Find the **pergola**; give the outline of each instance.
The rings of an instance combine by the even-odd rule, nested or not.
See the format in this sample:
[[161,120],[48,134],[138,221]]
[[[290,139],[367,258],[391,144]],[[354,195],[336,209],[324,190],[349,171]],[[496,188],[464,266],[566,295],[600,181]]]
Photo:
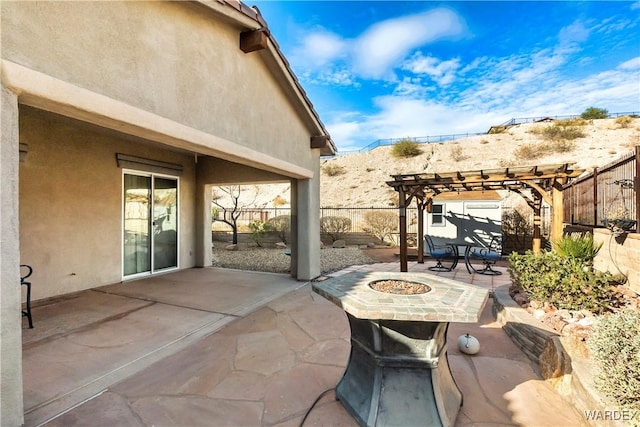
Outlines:
[[539,252],[541,248],[541,209],[543,200],[552,208],[551,227],[551,239],[556,240],[562,236],[563,216],[563,197],[562,188],[569,180],[580,175],[584,170],[573,168],[574,163],[512,167],[507,168],[439,173],[425,173],[392,175],[393,180],[385,182],[399,193],[400,251],[401,273],[408,270],[408,251],[406,209],[415,198],[418,209],[418,262],[424,262],[424,242],[422,238],[424,230],[424,211],[430,206],[435,195],[446,192],[497,190],[509,190],[522,196],[534,211],[533,252]]

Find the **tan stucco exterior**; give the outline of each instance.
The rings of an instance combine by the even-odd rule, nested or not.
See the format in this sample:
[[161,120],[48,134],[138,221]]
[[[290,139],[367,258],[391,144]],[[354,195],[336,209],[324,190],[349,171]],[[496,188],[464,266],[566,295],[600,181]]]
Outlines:
[[[116,160],[116,153],[179,166],[179,269],[211,264],[210,187],[215,184],[263,182],[291,182],[296,234],[292,250],[292,275],[303,281],[319,276],[319,155],[334,152],[331,140],[271,36],[261,50],[245,54],[239,47],[240,33],[261,28],[265,24],[255,12],[233,0],[208,2],[0,2],[2,41],[2,169],[2,204],[1,319],[2,373],[1,425],[21,425],[23,418],[19,313],[21,300],[18,265],[26,262],[34,267],[32,301],[122,281],[122,249],[123,169]],[[311,137],[327,137],[324,148],[310,148]],[[26,159],[19,163],[18,144],[28,146]]]

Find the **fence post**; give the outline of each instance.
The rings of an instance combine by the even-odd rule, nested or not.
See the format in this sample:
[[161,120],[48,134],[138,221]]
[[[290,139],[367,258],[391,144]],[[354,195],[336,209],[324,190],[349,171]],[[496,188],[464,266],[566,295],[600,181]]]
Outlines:
[[599,168],[595,167],[592,175],[593,183],[593,212],[594,216],[593,221],[593,226],[596,227],[598,226],[598,179],[597,181],[598,175],[598,169]]
[[634,187],[635,197],[636,227],[636,232],[640,234],[640,146],[635,146],[635,178]]

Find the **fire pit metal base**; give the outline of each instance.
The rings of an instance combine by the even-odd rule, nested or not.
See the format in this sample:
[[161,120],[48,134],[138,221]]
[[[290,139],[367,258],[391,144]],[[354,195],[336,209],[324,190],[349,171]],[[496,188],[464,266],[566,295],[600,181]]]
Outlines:
[[[453,426],[462,402],[462,394],[452,377],[447,358],[446,335],[449,322],[477,322],[489,295],[485,289],[429,274],[380,272],[356,272],[314,283],[313,290],[345,310],[351,329],[351,352],[347,368],[336,389],[336,396],[361,426]],[[414,295],[392,294],[374,290],[368,285],[375,280],[408,281],[426,284],[429,288],[428,292]]]
[[456,385],[449,368],[446,352],[446,337],[447,323],[377,320],[359,319],[347,314],[352,331],[350,359],[344,375],[336,389],[336,396],[360,425],[373,426],[395,425],[400,426],[446,426],[453,425],[462,402],[462,394]]

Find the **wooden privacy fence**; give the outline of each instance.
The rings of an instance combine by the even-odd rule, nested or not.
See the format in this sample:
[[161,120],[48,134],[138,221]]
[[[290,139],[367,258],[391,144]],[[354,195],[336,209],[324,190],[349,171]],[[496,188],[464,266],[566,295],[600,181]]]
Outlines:
[[638,190],[638,176],[640,176],[640,146],[636,146],[634,151],[603,167],[597,168],[589,175],[576,179],[563,187],[564,201],[564,222],[569,224],[596,227],[603,227],[602,219],[615,217],[625,217],[636,222],[635,229],[637,233],[640,222],[640,194]]

